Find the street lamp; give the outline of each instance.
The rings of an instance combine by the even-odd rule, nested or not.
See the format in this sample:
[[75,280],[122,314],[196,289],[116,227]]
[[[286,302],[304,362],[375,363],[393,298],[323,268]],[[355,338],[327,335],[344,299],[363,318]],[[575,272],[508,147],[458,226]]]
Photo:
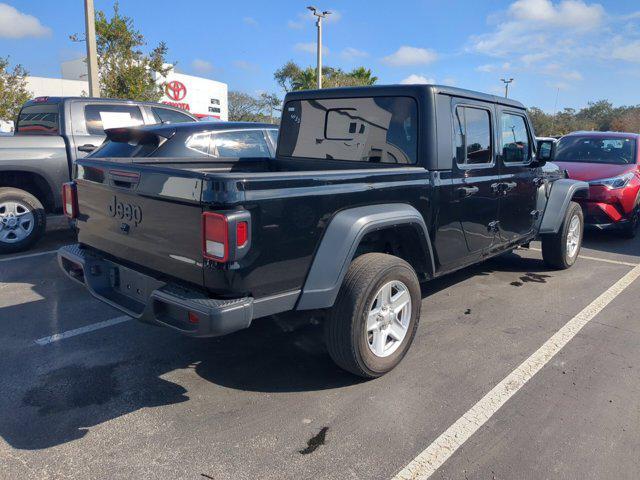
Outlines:
[[505,98],[508,98],[509,86],[509,84],[513,82],[514,79],[512,78],[506,79],[502,78],[501,80],[505,85]]
[[317,27],[317,88],[320,89],[322,88],[322,20],[328,15],[332,13],[329,11],[324,11],[320,12],[313,6],[308,6],[307,9],[311,11],[313,15],[317,17],[316,25]]

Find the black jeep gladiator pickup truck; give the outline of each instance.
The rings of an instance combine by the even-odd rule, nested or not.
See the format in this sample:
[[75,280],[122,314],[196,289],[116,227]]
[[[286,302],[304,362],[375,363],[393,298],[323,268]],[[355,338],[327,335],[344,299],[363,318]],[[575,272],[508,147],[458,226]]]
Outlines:
[[369,379],[386,373],[400,362],[413,340],[420,316],[421,300],[420,283],[541,239],[544,261],[553,268],[569,268],[579,255],[583,230],[583,214],[572,198],[588,194],[588,184],[568,179],[536,152],[535,136],[524,107],[516,101],[460,89],[428,85],[400,85],[303,91],[286,94],[276,159],[152,158],[150,154],[173,134],[169,126],[119,129],[110,141],[126,142],[130,147],[121,158],[102,158],[99,152],[78,161],[77,179],[64,187],[65,214],[77,219],[80,243],[59,249],[60,266],[71,278],[86,285],[94,296],[140,320],[166,326],[195,337],[221,335],[249,327],[254,319],[289,311],[319,311],[324,314],[327,349],[338,366]]

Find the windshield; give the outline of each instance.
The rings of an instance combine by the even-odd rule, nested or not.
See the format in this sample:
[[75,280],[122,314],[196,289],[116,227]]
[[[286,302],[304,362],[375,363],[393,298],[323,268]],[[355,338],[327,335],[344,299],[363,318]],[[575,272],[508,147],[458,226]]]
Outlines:
[[582,136],[572,136],[562,137],[557,144],[554,160],[561,162],[602,163],[611,164],[635,164],[635,159],[636,143],[634,139],[622,137]]
[[16,133],[25,134],[50,135],[58,135],[59,131],[59,113],[58,104],[42,104],[38,105],[25,106],[20,112],[16,129]]
[[346,98],[290,101],[284,107],[280,132],[278,155],[285,157],[340,160],[379,163],[412,164],[416,162],[417,150],[417,107],[414,99],[407,97],[364,97],[362,98]]

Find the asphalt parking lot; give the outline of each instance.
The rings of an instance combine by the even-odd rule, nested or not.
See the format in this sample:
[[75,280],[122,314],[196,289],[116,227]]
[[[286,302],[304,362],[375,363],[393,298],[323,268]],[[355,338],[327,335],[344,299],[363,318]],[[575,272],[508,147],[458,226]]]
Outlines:
[[[400,366],[382,379],[364,382],[336,368],[321,344],[318,324],[295,328],[274,318],[256,321],[250,329],[219,339],[189,339],[167,330],[141,324],[102,304],[61,274],[52,250],[73,240],[70,231],[54,232],[28,256],[0,257],[0,347],[2,362],[0,373],[0,476],[5,478],[216,479],[292,478],[391,479],[408,464],[425,474],[422,452],[439,455],[431,478],[459,479],[568,478],[637,478],[640,467],[640,326],[637,315],[640,280],[628,276],[640,262],[640,238],[631,241],[604,234],[588,234],[579,262],[567,272],[546,270],[535,247],[490,261],[425,285],[421,323],[414,345]],[[560,351],[538,365],[516,389],[509,375],[543,346]],[[467,433],[456,428],[491,391],[501,395]],[[552,339],[575,319],[585,325],[563,345]],[[493,388],[505,381],[510,393]],[[445,432],[445,440],[448,444],[435,442]]]

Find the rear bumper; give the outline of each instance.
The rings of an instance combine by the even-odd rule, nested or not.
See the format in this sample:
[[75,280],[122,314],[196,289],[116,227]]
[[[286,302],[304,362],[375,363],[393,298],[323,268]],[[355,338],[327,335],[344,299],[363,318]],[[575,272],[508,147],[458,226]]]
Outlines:
[[80,247],[77,243],[60,248],[58,252],[58,260],[61,268],[71,279],[86,286],[92,295],[110,305],[139,320],[168,327],[190,336],[203,337],[220,336],[249,327],[254,316],[253,298],[249,297],[233,299],[213,299],[194,289],[185,288],[176,284],[161,281],[153,277],[120,265],[105,258],[97,251]]

